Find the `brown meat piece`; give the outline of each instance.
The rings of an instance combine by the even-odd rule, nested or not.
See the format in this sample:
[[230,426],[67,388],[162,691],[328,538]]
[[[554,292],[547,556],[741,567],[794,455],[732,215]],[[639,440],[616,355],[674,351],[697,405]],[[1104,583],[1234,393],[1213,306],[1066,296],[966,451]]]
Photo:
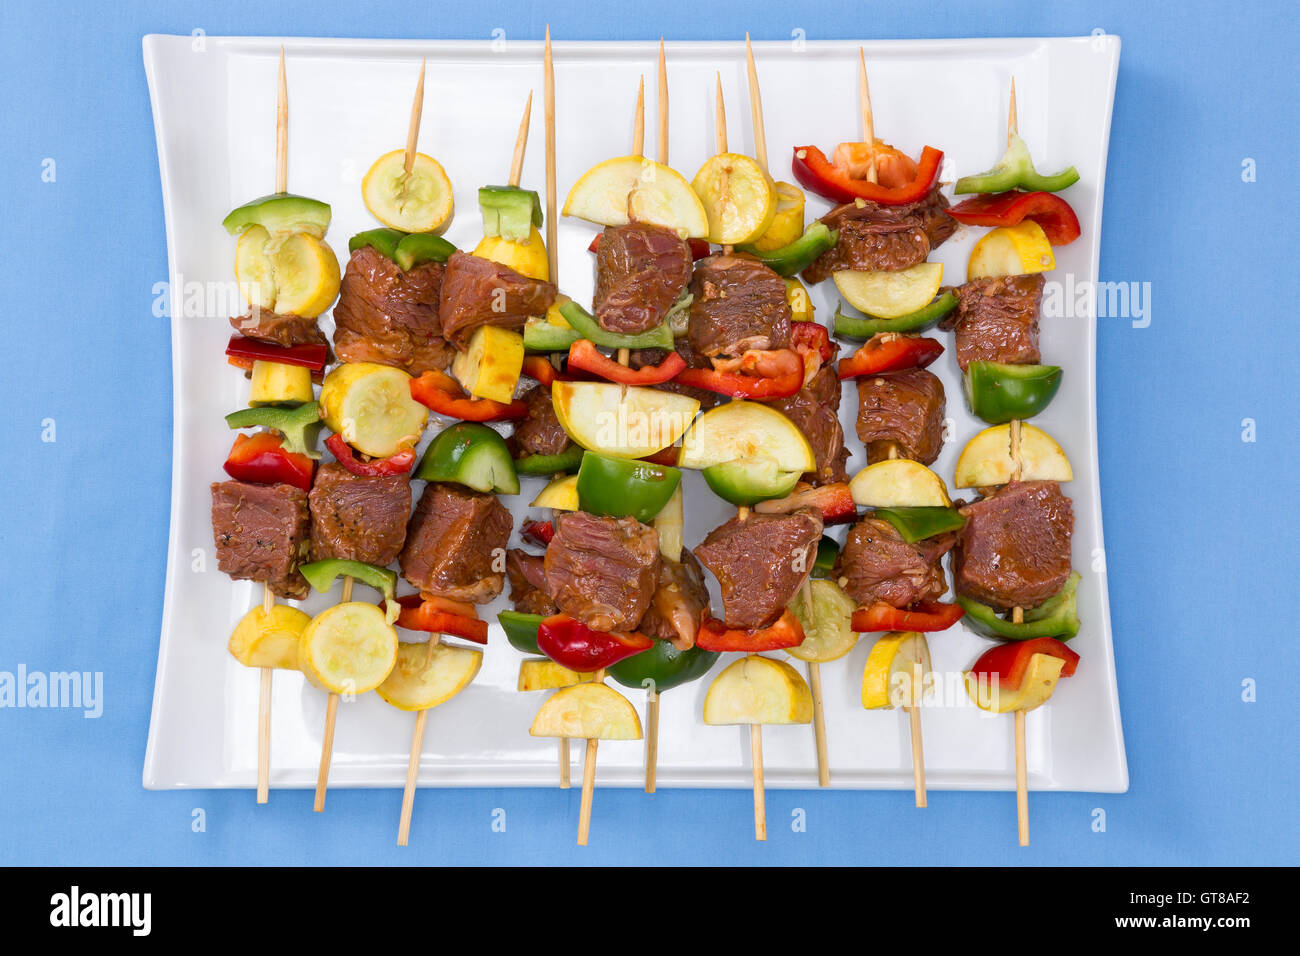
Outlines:
[[313,561],[332,558],[357,561],[383,567],[396,560],[406,538],[406,525],[411,509],[411,492],[407,475],[369,477],[354,475],[339,463],[327,463],[318,467],[309,497],[311,516],[311,553]]
[[738,356],[750,349],[780,349],[788,346],[792,313],[787,301],[784,279],[754,258],[742,255],[719,254],[703,259],[697,264],[690,287],[693,298],[689,313],[688,335],[691,348],[702,356],[710,358],[721,355]]
[[546,549],[545,568],[549,594],[561,611],[599,631],[630,631],[636,628],[649,607],[659,577],[660,557],[657,531],[633,518],[598,517],[584,512],[573,512],[556,517],[554,536]]
[[[845,448],[843,429],[837,412],[838,400],[834,405],[820,401],[813,387],[818,382],[816,378],[792,397],[767,403],[787,416],[807,438],[813,449],[816,465],[815,471],[805,474],[804,479],[815,485],[847,481],[846,463],[850,452]],[[838,379],[835,386],[838,393]]]
[[915,203],[901,206],[883,206],[864,199],[838,206],[820,220],[830,228],[840,230],[837,244],[812,263],[803,273],[804,280],[811,283],[820,282],[839,270],[898,271],[925,261],[930,252],[951,237],[958,225],[946,212],[948,203],[936,184],[925,198]]
[[926,369],[915,368],[863,376],[858,379],[859,409],[856,426],[857,436],[867,446],[868,462],[873,463],[888,457],[888,443],[895,443],[902,456],[928,465],[937,459],[942,449],[946,401],[942,381]]
[[702,618],[709,605],[709,596],[700,565],[690,551],[683,549],[680,562],[662,559],[657,586],[649,608],[642,619],[638,628],[639,632],[648,637],[670,641],[680,650],[687,650],[694,645]]
[[545,617],[557,614],[558,609],[548,594],[543,556],[531,554],[520,549],[509,549],[506,556],[506,571],[510,585],[510,598],[516,611],[523,613],[537,614]]
[[941,328],[954,330],[957,361],[963,372],[971,361],[990,361],[1009,364],[1036,364],[1040,362],[1038,321],[1045,278],[1041,272],[1033,274],[980,278],[957,287],[958,305],[940,324]]
[[529,317],[543,315],[554,302],[557,290],[555,285],[523,276],[508,267],[490,260],[457,251],[448,260],[440,292],[439,311],[444,336],[458,349],[465,349],[475,329],[483,325],[494,325],[520,331]]
[[341,282],[339,299],[333,313],[336,326],[334,341],[337,356],[344,362],[369,361],[401,368],[416,376],[428,370],[444,370],[451,362],[455,352],[442,336],[438,310],[444,267],[436,262],[422,263],[405,272],[394,262],[368,245],[352,254]]
[[230,480],[211,484],[213,531],[219,570],[238,580],[264,581],[280,597],[301,601],[311,588],[296,568],[307,551],[310,523],[307,492],[286,483],[266,485]]
[[1071,572],[1072,503],[1053,481],[1011,482],[989,495],[961,508],[968,522],[959,533],[953,566],[956,592],[1003,611],[1014,607],[1033,608],[1058,592]]
[[811,570],[823,528],[822,517],[809,508],[786,515],[750,513],[743,521],[737,516],[712,531],[694,551],[695,556],[719,580],[724,610],[724,623],[728,628],[755,629],[769,626],[779,618]]
[[[724,398],[717,393],[696,387],[670,381],[651,387],[661,390],[683,395],[700,401],[701,410],[706,410],[720,403]],[[667,349],[639,349],[630,351],[629,366],[635,370],[648,365],[659,365],[668,354]],[[712,369],[712,363],[692,350],[687,337],[681,337],[676,340],[676,350],[686,362],[688,368],[699,368]]]
[[510,441],[512,453],[518,458],[529,454],[544,455],[555,455],[564,452],[572,443],[560,424],[554,410],[549,387],[536,384],[519,397],[528,403],[528,416],[518,421]]
[[229,319],[232,327],[243,336],[274,345],[285,347],[298,345],[319,344],[328,345],[328,341],[318,327],[314,318],[307,318],[295,315],[275,313],[264,309],[254,308],[247,314]]
[[399,557],[403,577],[421,591],[449,599],[481,604],[493,600],[503,590],[505,552],[512,526],[511,514],[492,494],[475,492],[455,484],[429,483],[422,494],[407,526],[406,541]]
[[947,590],[948,585],[941,563],[942,556],[953,547],[957,537],[950,532],[914,543],[907,543],[889,521],[868,516],[859,521],[849,532],[837,561],[836,575],[846,593],[863,607],[880,601],[902,610],[921,600],[939,600]]
[[625,225],[607,227],[601,235],[596,255],[595,317],[602,328],[616,333],[639,334],[660,324],[691,278],[692,257],[688,243],[672,230],[661,227],[632,222]]

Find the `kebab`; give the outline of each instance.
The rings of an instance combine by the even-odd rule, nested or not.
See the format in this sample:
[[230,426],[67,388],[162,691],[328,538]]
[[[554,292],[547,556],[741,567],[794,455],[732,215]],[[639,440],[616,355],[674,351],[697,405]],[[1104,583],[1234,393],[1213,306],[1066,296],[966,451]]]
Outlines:
[[717,154],[705,164],[693,182],[710,213],[711,236],[723,245],[723,253],[705,259],[696,267],[688,335],[693,347],[710,358],[716,368],[695,377],[700,386],[733,395],[733,400],[701,414],[683,441],[678,464],[701,469],[712,490],[738,507],[737,516],[713,531],[694,550],[695,557],[719,579],[724,609],[722,620],[705,615],[695,643],[706,650],[745,652],[714,679],[705,698],[704,723],[749,725],[756,840],[766,840],[765,786],[762,753],[762,724],[809,723],[813,716],[812,692],[791,665],[756,652],[798,645],[805,638],[798,620],[788,607],[811,567],[823,526],[821,515],[808,508],[782,515],[750,514],[751,504],[788,493],[799,476],[817,466],[811,445],[791,420],[769,405],[734,397],[790,397],[804,385],[804,358],[791,348],[791,311],[783,278],[753,257],[733,253],[732,242],[759,239],[774,218],[775,186],[762,163],[728,150],[725,109],[719,75],[715,95]]
[[269,797],[272,680],[274,669],[299,669],[298,639],[311,619],[298,609],[274,603],[277,595],[299,600],[307,594],[307,583],[298,569],[308,530],[307,492],[311,484],[319,417],[311,382],[327,361],[328,348],[314,320],[332,301],[338,289],[338,265],[323,237],[331,218],[328,204],[287,193],[287,87],[283,48],[279,59],[276,128],[276,193],[237,207],[222,224],[237,237],[236,278],[251,310],[246,316],[230,320],[238,332],[227,346],[228,361],[250,373],[250,407],[226,416],[231,428],[266,427],[268,431],[237,437],[224,467],[232,480],[212,485],[212,518],[219,568],[235,578],[263,581],[263,604],[244,616],[230,636],[229,650],[243,665],[260,668],[257,802],[266,803]]
[[[387,228],[362,232],[350,241],[351,258],[336,314],[335,344],[343,361],[326,377],[321,394],[322,417],[334,433],[325,441],[337,462],[323,467],[312,492],[315,509],[313,529],[314,586],[328,591],[337,577],[343,576],[342,607],[349,606],[354,579],[375,587],[383,597],[385,629],[360,621],[340,619],[354,644],[328,661],[337,672],[313,681],[330,692],[315,804],[322,811],[331,762],[338,695],[380,688],[397,668],[391,685],[380,696],[408,710],[438,698],[420,682],[432,676],[434,641],[429,643],[423,672],[413,669],[410,648],[396,640],[395,624],[427,623],[432,615],[420,602],[396,599],[396,573],[387,568],[406,550],[410,504],[409,475],[416,460],[415,447],[427,421],[428,409],[413,400],[411,369],[447,364],[436,312],[429,299],[439,294],[444,262],[455,248],[437,236],[450,219],[450,185],[436,160],[417,151],[422,112],[425,68],[422,62],[413,100],[405,149],[381,156],[363,179],[362,194],[368,208]],[[442,654],[438,659],[476,672],[477,662],[467,650],[464,655]],[[446,629],[476,631],[456,624],[461,617],[452,614]],[[379,672],[368,657],[386,661],[388,670]]]
[[[1072,505],[1058,485],[1073,478],[1070,463],[1057,443],[1046,433],[1020,419],[1047,406],[1059,385],[1060,368],[1038,365],[1037,332],[1043,272],[1055,266],[1050,242],[1041,223],[1027,217],[1016,224],[1000,225],[980,240],[973,251],[955,322],[958,360],[966,374],[966,388],[973,412],[991,421],[1007,421],[984,430],[967,444],[957,463],[956,485],[980,489],[982,497],[961,509],[967,519],[954,552],[954,584],[969,626],[979,634],[1008,642],[983,654],[967,675],[968,693],[983,710],[1014,713],[1018,831],[1020,846],[1029,845],[1025,714],[1048,700],[1059,677],[1074,674],[1080,657],[1062,643],[1077,634],[1076,591],[1079,575],[1071,569]],[[959,190],[992,192],[1021,185],[1063,188],[1078,179],[1071,168],[1051,178],[1038,175],[1018,134],[1013,81],[1008,114],[1008,150],[1002,161],[988,173],[958,181]],[[999,383],[1003,396],[985,394],[991,382]]]
[[[663,563],[657,517],[678,495],[680,473],[675,467],[636,460],[659,454],[679,439],[700,406],[697,399],[640,385],[657,374],[642,375],[631,383],[617,380],[629,371],[621,361],[584,353],[598,345],[618,350],[656,346],[672,350],[672,333],[666,322],[667,301],[658,313],[637,306],[636,323],[658,322],[646,332],[614,332],[602,328],[600,319],[570,301],[560,307],[570,335],[570,365],[583,363],[612,372],[610,381],[556,381],[551,385],[553,406],[561,426],[586,452],[569,488],[569,513],[556,517],[543,564],[547,592],[561,613],[541,620],[537,633],[538,648],[554,661],[577,672],[595,671],[594,680],[559,689],[539,712],[530,732],[538,736],[579,736],[587,739],[578,843],[587,844],[598,739],[641,739],[641,723],[627,700],[604,684],[605,669],[653,647],[655,642],[638,631],[659,588]],[[566,200],[565,211],[607,226],[629,228],[601,237],[607,254],[621,241],[687,246],[680,234],[708,228],[698,202],[683,179],[666,165],[642,159],[644,94],[638,93],[634,155],[600,164],[581,178]],[[631,164],[654,172],[641,182],[620,180],[620,171]],[[662,212],[687,210],[685,224],[664,225]],[[636,216],[643,200],[656,198],[647,221]],[[622,203],[604,204],[603,193],[622,188]],[[622,325],[622,320],[596,304],[607,325]],[[677,539],[680,546],[680,511],[676,511]],[[551,505],[563,505],[558,489]],[[608,422],[620,425],[609,435]]]

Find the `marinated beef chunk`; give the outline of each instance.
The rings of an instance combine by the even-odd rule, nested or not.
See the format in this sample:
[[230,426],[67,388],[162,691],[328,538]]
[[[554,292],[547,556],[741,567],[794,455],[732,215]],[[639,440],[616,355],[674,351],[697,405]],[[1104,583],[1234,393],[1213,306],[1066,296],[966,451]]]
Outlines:
[[556,455],[565,451],[572,444],[567,434],[559,423],[553,405],[549,388],[537,384],[520,396],[528,405],[527,417],[518,421],[509,443],[513,454],[517,457],[531,454],[542,455]]
[[662,227],[632,222],[625,225],[607,227],[601,236],[596,255],[595,317],[602,328],[616,333],[639,334],[660,324],[691,278],[692,257],[688,243],[673,231]]
[[554,302],[556,295],[556,285],[523,276],[510,268],[487,259],[457,251],[448,259],[442,283],[439,302],[439,315],[444,336],[458,349],[465,349],[474,331],[482,325],[494,325],[517,330],[521,329],[529,317],[543,315]]
[[241,334],[249,338],[284,347],[303,345],[328,344],[327,339],[317,326],[315,319],[289,314],[279,314],[265,309],[253,308],[248,314],[230,319],[231,326]]
[[990,361],[1011,364],[1036,364],[1040,361],[1038,321],[1045,279],[1042,273],[982,278],[957,287],[958,305],[940,324],[941,328],[954,330],[957,361],[963,372],[971,361]]
[[712,531],[694,551],[695,556],[719,580],[724,610],[724,623],[728,628],[753,629],[769,626],[778,619],[811,570],[823,527],[822,517],[809,508],[785,515],[750,513],[743,521],[738,515]]
[[814,374],[813,378],[806,383],[805,388],[819,402],[837,412],[840,407],[842,395],[842,382],[838,377],[833,364],[825,364]]
[[555,517],[555,534],[546,550],[545,565],[548,592],[560,611],[599,631],[630,631],[636,628],[649,607],[659,578],[660,558],[657,532],[633,518],[598,517],[584,512],[574,512]]
[[311,517],[311,553],[313,561],[332,558],[357,561],[383,567],[396,560],[405,540],[407,522],[411,509],[411,492],[407,475],[369,477],[354,475],[338,463],[328,463],[318,467],[309,498]]
[[425,371],[446,369],[455,353],[442,336],[438,310],[444,267],[436,262],[422,263],[405,272],[394,262],[371,247],[363,247],[352,254],[341,282],[339,299],[333,313],[336,326],[334,341],[336,354],[344,362],[369,361],[401,368],[417,376]]
[[694,645],[704,611],[709,607],[709,597],[701,567],[691,552],[683,550],[680,563],[662,558],[657,586],[650,605],[638,627],[639,632],[648,637],[670,641],[680,650],[687,650]]
[[307,492],[288,484],[263,485],[230,480],[211,484],[213,531],[219,569],[235,579],[265,582],[280,597],[298,600],[306,597],[311,588],[296,568],[307,550],[310,525]]
[[1061,590],[1071,570],[1072,503],[1055,482],[1029,481],[1008,483],[989,496],[960,508],[968,521],[958,534],[953,566],[956,592],[998,609],[1032,608]]
[[520,549],[509,549],[506,558],[506,571],[510,585],[510,598],[516,612],[538,614],[544,617],[556,614],[558,610],[548,593],[543,556],[531,554]]
[[834,405],[820,401],[813,386],[818,382],[815,378],[808,386],[789,398],[768,402],[771,406],[785,414],[807,438],[813,449],[816,465],[815,471],[805,474],[804,479],[815,485],[847,481],[846,462],[850,454],[845,447],[843,429],[838,416],[838,394]]
[[403,576],[421,591],[449,599],[481,604],[489,602],[501,593],[504,584],[503,559],[512,526],[511,513],[491,494],[474,492],[455,484],[428,483],[407,526],[405,544],[398,558]]
[[956,538],[951,532],[913,543],[906,542],[892,525],[885,520],[867,516],[854,525],[847,536],[835,572],[847,594],[864,607],[879,601],[901,609],[923,600],[937,600],[947,591],[947,583],[941,564],[941,557],[954,546]]
[[787,300],[784,279],[756,259],[742,255],[719,254],[703,259],[697,264],[690,287],[693,298],[689,313],[688,335],[691,348],[701,356],[709,358],[722,355],[739,356],[749,349],[781,349],[789,345],[791,313]]
[[815,283],[827,278],[834,272],[847,269],[870,271],[898,271],[924,261],[930,252],[951,237],[958,225],[946,212],[948,203],[936,184],[925,198],[915,203],[901,206],[883,206],[863,199],[837,207],[820,220],[830,228],[840,230],[836,246],[815,260],[802,274],[806,281]]
[[859,409],[856,426],[858,437],[867,447],[868,462],[872,463],[889,457],[889,443],[894,443],[902,456],[928,465],[937,459],[943,445],[943,425],[946,407],[945,393],[941,380],[926,369],[913,368],[904,370],[863,376],[858,379]]

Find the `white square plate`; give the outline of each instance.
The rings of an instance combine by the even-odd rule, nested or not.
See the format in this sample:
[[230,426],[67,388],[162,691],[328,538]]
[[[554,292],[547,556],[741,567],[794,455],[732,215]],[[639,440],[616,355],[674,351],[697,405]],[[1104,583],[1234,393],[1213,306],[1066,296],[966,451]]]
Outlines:
[[[147,787],[251,787],[255,784],[258,674],[231,659],[225,644],[233,624],[260,599],[260,585],[231,581],[215,568],[207,491],[232,440],[222,415],[246,405],[246,383],[223,360],[230,315],[243,311],[233,284],[233,242],[219,224],[230,207],[273,190],[276,57],[283,41],[289,66],[289,189],[333,204],[329,243],[345,257],[348,236],[376,225],[362,204],[359,180],[376,156],[403,145],[417,65],[429,58],[420,149],[440,159],[456,189],[457,218],[447,236],[463,248],[479,238],[475,188],[505,179],[524,97],[543,88],[540,43],[426,42],[149,36],[143,46],[155,120],[170,262],[174,400],[174,465],[166,597],[144,782]],[[914,155],[927,143],[946,150],[945,181],[989,167],[1002,153],[1008,83],[1017,82],[1020,130],[1043,171],[1075,164],[1082,178],[1067,194],[1082,223],[1083,239],[1058,250],[1054,282],[1096,282],[1103,187],[1119,39],[1100,36],[1071,39],[873,41],[865,43],[878,135]],[[1080,572],[1080,670],[1028,719],[1030,785],[1039,789],[1123,791],[1127,786],[1104,570],[1094,397],[1095,317],[1044,317],[1041,341],[1044,360],[1066,367],[1061,392],[1036,423],[1058,438],[1074,465],[1074,565]],[[472,686],[430,715],[420,778],[421,786],[553,786],[557,779],[557,743],[526,733],[543,695],[515,692],[519,657],[494,622],[482,672]],[[632,108],[638,77],[648,76],[647,112],[653,117],[657,45],[645,43],[556,43],[559,196],[587,167],[630,149]],[[791,147],[858,139],[856,42],[756,43],[773,173],[788,180]],[[945,789],[1014,789],[1011,719],[985,715],[967,701],[959,675],[989,643],[958,626],[929,641],[943,688],[923,714],[928,784]],[[905,714],[860,708],[860,678],[870,640],[822,670],[833,787],[910,788],[910,753]],[[672,165],[689,177],[713,151],[713,81],[720,70],[729,109],[732,149],[753,153],[742,43],[669,44]],[[666,787],[750,787],[749,744],[746,729],[702,725],[706,678],[666,694],[661,707],[659,783]],[[405,776],[413,719],[370,694],[340,708],[331,785],[401,787]],[[279,672],[274,683],[272,787],[314,786],[326,698],[295,673]],[[767,785],[778,788],[816,787],[812,729],[770,726],[763,737]],[[560,221],[560,285],[578,301],[589,301],[594,284],[587,223]],[[946,384],[952,438],[933,468],[949,482],[960,447],[983,426],[965,408],[952,349],[933,367]],[[687,475],[686,542],[692,547],[733,512],[694,475]],[[642,781],[643,744],[610,741],[600,748],[599,785],[634,786]],[[934,254],[957,285],[978,230],[963,230]],[[542,111],[538,108],[523,177],[524,186],[544,189]],[[850,388],[842,404],[854,471],[865,463],[852,426],[857,403]],[[820,321],[827,322],[836,304],[832,283],[812,290]],[[540,485],[526,478],[523,495],[505,501],[519,519]],[[302,605],[313,614],[338,598],[316,595]],[[830,207],[810,196],[809,218]],[[653,153],[655,122],[647,123],[647,153]],[[640,709],[644,693],[626,692]]]

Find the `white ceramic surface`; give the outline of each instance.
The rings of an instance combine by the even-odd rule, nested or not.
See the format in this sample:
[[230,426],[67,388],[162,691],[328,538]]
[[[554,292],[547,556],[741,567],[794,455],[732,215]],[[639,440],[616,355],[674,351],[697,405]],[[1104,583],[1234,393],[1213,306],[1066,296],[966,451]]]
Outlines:
[[[544,190],[541,44],[514,42],[497,51],[488,43],[149,36],[143,50],[154,112],[173,287],[174,472],[165,606],[144,781],[147,788],[250,787],[255,783],[258,673],[237,664],[224,647],[233,624],[260,599],[261,585],[232,581],[215,569],[207,491],[233,438],[221,416],[245,404],[247,384],[223,359],[230,309],[213,291],[233,292],[233,242],[219,224],[230,207],[273,190],[276,57],[283,41],[287,54],[290,109],[289,188],[333,204],[329,243],[346,258],[347,237],[376,224],[362,204],[359,180],[376,156],[403,145],[418,62],[429,58],[420,149],[440,159],[455,186],[457,215],[447,238],[470,248],[480,235],[475,189],[505,179],[523,102],[530,88],[537,94],[523,185]],[[1068,39],[866,41],[877,134],[915,155],[927,142],[945,150],[944,181],[987,168],[1002,153],[1009,79],[1017,79],[1020,129],[1042,171],[1076,164],[1082,177],[1066,194],[1082,220],[1083,239],[1057,251],[1056,280],[1096,281],[1106,156],[1120,39],[1105,36]],[[1031,788],[1123,792],[1128,783],[1114,669],[1103,554],[1095,416],[1095,317],[1043,319],[1043,360],[1066,367],[1061,392],[1036,423],[1058,438],[1074,464],[1074,565],[1084,575],[1079,594],[1081,666],[1027,722]],[[558,743],[526,733],[543,696],[514,690],[520,657],[494,622],[501,598],[484,615],[494,621],[481,675],[468,690],[430,714],[420,778],[421,786],[554,786]],[[636,79],[648,76],[646,154],[655,151],[655,43],[556,43],[559,197],[594,162],[629,152]],[[756,43],[771,162],[776,179],[788,179],[791,147],[859,139],[855,42]],[[934,789],[1014,789],[1012,720],[983,714],[966,700],[959,675],[989,643],[959,626],[930,638],[933,660],[949,689],[923,713],[927,776]],[[861,709],[858,693],[869,638],[845,658],[822,667],[833,788],[911,788],[910,748],[905,714]],[[671,164],[690,178],[713,150],[713,76],[720,69],[729,111],[731,149],[753,153],[743,43],[671,43],[667,49],[671,90]],[[664,695],[661,710],[659,786],[749,788],[749,738],[745,729],[702,725],[703,697],[712,675]],[[340,708],[330,785],[401,787],[414,719],[369,694]],[[315,782],[326,699],[295,673],[277,672],[274,687],[272,787],[309,787]],[[777,788],[816,787],[812,728],[766,727],[764,751],[767,786]],[[577,300],[589,302],[594,284],[589,223],[560,221],[560,285]],[[982,426],[966,409],[951,348],[933,367],[947,388],[951,438],[934,469],[949,482],[959,449]],[[692,474],[687,475],[686,542],[691,547],[734,512]],[[642,781],[643,743],[607,741],[600,749],[598,785],[638,787]],[[983,230],[964,229],[931,257],[946,264],[946,282],[960,284],[971,245]],[[852,427],[857,397],[846,388],[843,416],[854,470],[866,463]],[[837,301],[832,282],[812,290],[819,321],[828,322]],[[503,499],[519,518],[540,484],[526,478],[523,496]],[[311,614],[338,599],[329,594],[302,603]],[[809,218],[830,207],[810,196]],[[581,746],[573,746],[575,781],[580,779]],[[643,710],[643,691],[626,693]]]

